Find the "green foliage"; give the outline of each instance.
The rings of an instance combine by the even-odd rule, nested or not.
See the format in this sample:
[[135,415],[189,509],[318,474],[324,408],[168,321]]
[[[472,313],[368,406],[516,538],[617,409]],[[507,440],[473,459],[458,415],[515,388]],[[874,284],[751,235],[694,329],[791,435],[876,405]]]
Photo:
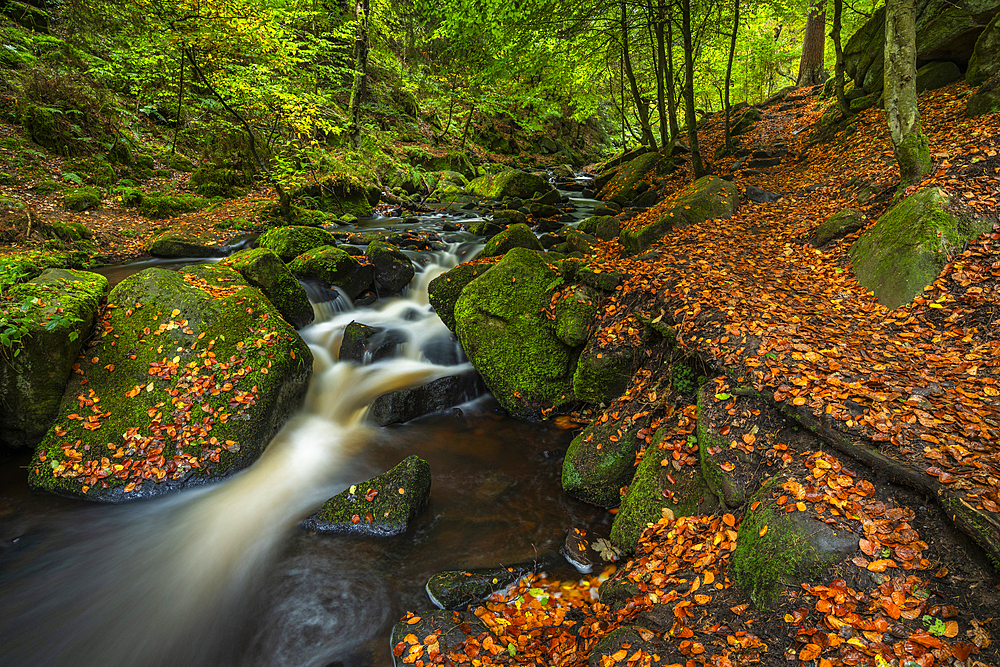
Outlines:
[[[29,334],[35,321],[34,311],[45,306],[44,301],[38,297],[31,297],[19,302],[0,301],[0,352],[11,357],[17,357],[20,353],[24,341]],[[46,319],[45,323],[41,325],[45,330],[50,331],[64,324],[82,322],[81,318],[68,313],[61,313],[57,311]],[[72,330],[69,334],[69,341],[75,341],[79,334]]]

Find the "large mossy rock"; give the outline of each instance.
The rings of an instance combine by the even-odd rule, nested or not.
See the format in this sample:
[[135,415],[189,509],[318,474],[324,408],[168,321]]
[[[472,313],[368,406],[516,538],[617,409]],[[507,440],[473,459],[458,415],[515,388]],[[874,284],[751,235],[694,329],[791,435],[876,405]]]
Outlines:
[[892,310],[922,294],[924,287],[932,283],[947,262],[949,254],[960,251],[965,242],[990,229],[994,223],[974,216],[969,209],[962,207],[940,188],[925,188],[898,202],[855,242],[849,252],[858,281],[873,291],[880,302]]
[[974,94],[970,96],[966,105],[966,116],[972,118],[995,112],[1000,110],[1000,70],[988,79],[978,88]]
[[983,31],[976,42],[966,73],[966,82],[971,86],[979,86],[1000,70],[1000,14],[996,15]]
[[762,119],[763,115],[761,111],[755,107],[749,107],[739,118],[733,125],[731,132],[733,136],[744,134],[752,129],[754,125]]
[[373,284],[376,268],[371,264],[362,264],[344,250],[331,246],[319,246],[295,258],[288,266],[292,273],[299,278],[319,280],[329,285],[341,288],[352,300]]
[[846,208],[832,215],[815,230],[809,240],[814,247],[821,249],[831,245],[842,238],[863,228],[866,218],[860,210],[852,208]]
[[257,241],[259,247],[269,249],[275,253],[286,263],[314,248],[322,246],[336,246],[337,242],[335,237],[329,232],[320,228],[305,226],[285,226],[270,229],[261,234]]
[[678,229],[710,219],[729,217],[735,214],[739,204],[739,190],[735,184],[715,176],[704,176],[679,192],[672,207],[664,212],[654,221],[645,225],[622,230],[619,238],[627,253],[631,255],[640,253],[674,229]]
[[232,268],[242,275],[247,282],[261,290],[268,299],[281,313],[285,320],[295,328],[301,328],[311,323],[314,318],[314,310],[303,287],[276,253],[265,248],[257,248],[241,251],[224,260],[222,264]]
[[442,322],[452,331],[456,331],[456,324],[454,311],[456,302],[464,289],[468,284],[488,270],[490,266],[463,264],[452,269],[432,280],[428,286],[428,298]]
[[387,537],[404,533],[415,518],[426,508],[431,489],[431,473],[429,463],[412,454],[387,472],[352,486],[326,501],[317,513],[303,521],[303,528],[320,533],[354,535],[372,537]]
[[635,372],[641,364],[640,349],[627,344],[602,346],[597,338],[592,338],[580,354],[572,379],[574,393],[577,399],[594,404],[608,404],[624,392]]
[[148,497],[217,480],[252,464],[287,418],[300,408],[313,367],[310,349],[264,296],[230,268],[202,264],[183,273],[151,268],[125,279],[109,293],[107,310],[98,327],[98,335],[63,394],[55,421],[37,448],[29,469],[29,483],[34,489],[103,502],[117,502]]
[[543,249],[536,236],[526,224],[514,224],[509,226],[503,231],[491,238],[479,255],[487,257],[505,255],[511,248],[525,248],[539,251]]
[[621,502],[620,488],[630,484],[636,471],[635,458],[639,443],[637,434],[652,421],[647,413],[636,420],[628,418],[622,421],[611,418],[609,409],[573,439],[564,458],[562,474],[562,488],[570,495],[590,503],[604,507],[617,507]]
[[168,231],[155,237],[151,242],[148,249],[149,253],[155,257],[166,258],[208,258],[221,257],[224,253],[218,246],[208,243],[202,238],[181,232]]
[[622,165],[600,190],[596,195],[596,199],[609,200],[613,198],[627,202],[632,200],[638,194],[637,187],[649,174],[657,168],[661,161],[662,157],[658,152],[652,151],[641,155]]
[[918,93],[930,90],[934,90],[958,81],[961,77],[961,71],[957,65],[950,61],[935,61],[922,66],[917,71],[917,91]]
[[374,278],[375,286],[382,295],[396,295],[401,293],[409,284],[416,273],[409,257],[395,246],[383,241],[373,241],[367,246],[365,255],[375,268]]
[[621,230],[621,223],[616,217],[608,216],[600,216],[594,215],[583,220],[578,224],[577,229],[583,232],[597,237],[605,241],[611,240],[619,235]]
[[332,178],[325,181],[300,188],[291,194],[292,198],[304,208],[319,210],[339,216],[352,215],[358,218],[369,218],[381,197],[381,190],[375,186],[365,186],[353,183],[344,182],[336,178]]
[[98,274],[60,269],[49,269],[33,280],[10,288],[3,306],[12,323],[20,323],[28,327],[21,343],[8,347],[0,343],[0,421],[0,442],[9,447],[34,446],[41,440],[55,417],[74,363],[97,318],[99,306],[107,289],[107,279]]
[[471,282],[463,289],[455,305],[456,333],[463,349],[501,405],[513,416],[524,418],[538,417],[543,409],[573,401],[571,379],[575,361],[574,350],[558,338],[552,322],[542,312],[549,304],[554,289],[561,285],[563,279],[541,259],[538,253],[524,248],[513,248],[493,267]]
[[666,509],[674,517],[698,514],[711,514],[720,506],[717,498],[708,487],[698,465],[684,465],[678,470],[673,467],[669,451],[661,451],[659,446],[674,435],[668,428],[660,428],[647,448],[624,497],[611,529],[610,539],[614,546],[627,553],[635,552],[640,536],[648,524],[654,524],[663,516]]
[[466,188],[467,193],[486,199],[502,199],[513,198],[528,199],[537,193],[544,193],[553,189],[546,178],[542,176],[513,169],[507,169],[496,174],[482,176],[472,180]]

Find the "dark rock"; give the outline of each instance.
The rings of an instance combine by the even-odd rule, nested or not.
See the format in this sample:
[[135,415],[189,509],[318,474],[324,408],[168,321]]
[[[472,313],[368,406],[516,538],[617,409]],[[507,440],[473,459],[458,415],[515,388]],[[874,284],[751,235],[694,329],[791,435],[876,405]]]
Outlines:
[[974,94],[970,96],[966,105],[966,115],[971,118],[980,116],[1000,110],[1000,70],[988,79],[978,88]]
[[150,254],[156,257],[165,258],[206,258],[221,257],[224,253],[220,247],[206,243],[203,239],[178,232],[166,232],[154,238],[149,247]]
[[369,420],[381,426],[397,423],[401,423],[469,401],[484,393],[485,388],[478,373],[473,370],[459,375],[443,377],[416,388],[401,390],[380,396],[372,402],[369,413]]
[[493,215],[493,222],[499,225],[524,224],[527,223],[527,215],[515,209],[505,209],[496,211]]
[[661,198],[661,196],[657,190],[649,190],[634,199],[630,204],[630,207],[639,208],[647,208],[652,206],[659,202]]
[[552,205],[533,202],[528,206],[529,214],[536,218],[540,218],[553,217],[559,215],[560,211]]
[[751,184],[748,184],[746,188],[746,195],[749,200],[756,203],[769,203],[777,201],[781,199],[781,195],[773,192],[766,191]]
[[491,221],[485,221],[485,220],[474,224],[469,227],[469,231],[473,234],[487,238],[494,236],[499,233],[504,229],[501,225]]
[[860,210],[848,208],[834,214],[817,228],[809,240],[814,247],[820,249],[827,247],[846,236],[859,230],[865,226],[865,216]]
[[353,361],[359,364],[368,364],[376,362],[382,359],[394,357],[398,346],[406,342],[405,337],[393,330],[370,326],[354,321],[345,327],[338,357],[339,361]]
[[315,279],[343,289],[350,299],[354,299],[373,284],[376,268],[370,264],[361,264],[345,251],[331,246],[320,246],[298,256],[288,265],[293,274],[302,279]]
[[754,169],[768,168],[779,165],[781,161],[780,158],[773,158],[757,159],[753,158],[748,161],[747,166]]
[[613,217],[605,215],[604,216],[594,215],[580,222],[577,229],[588,234],[594,235],[602,240],[607,241],[612,239],[618,236],[621,230],[621,222],[617,219]]
[[610,541],[604,538],[589,534],[587,530],[579,528],[572,528],[568,533],[563,545],[560,549],[560,554],[582,574],[592,573],[595,567],[603,567],[610,563],[619,561],[622,554]]
[[507,591],[524,579],[533,575],[539,568],[540,564],[532,560],[508,566],[485,567],[441,572],[430,577],[425,588],[431,602],[440,609],[460,609],[485,600],[495,593]]
[[351,487],[326,501],[317,513],[304,520],[301,524],[305,529],[319,533],[353,535],[371,537],[387,537],[404,533],[415,518],[426,508],[431,488],[431,473],[429,463],[412,454],[387,472]]
[[[419,659],[431,658],[439,654],[446,655],[451,651],[461,649],[460,644],[468,639],[481,637],[485,633],[499,643],[500,641],[475,613],[435,609],[430,611],[423,611],[413,617],[409,616],[400,621],[393,627],[390,644],[392,648],[393,667],[402,667],[413,664]],[[404,640],[409,634],[419,638],[417,644],[411,644]],[[422,639],[433,635],[437,641],[424,646]],[[339,667],[339,663],[335,663],[332,667]],[[413,618],[419,619],[411,624]]]
[[396,247],[383,241],[374,241],[368,245],[365,254],[374,266],[374,285],[384,295],[393,295],[401,293],[409,284],[415,274],[412,262],[405,254]]
[[966,82],[971,86],[979,86],[1000,70],[1000,12],[989,23],[977,40],[966,73]]
[[955,82],[961,79],[961,71],[957,65],[950,61],[935,61],[922,66],[917,71],[917,92],[919,93],[924,91],[937,89]]

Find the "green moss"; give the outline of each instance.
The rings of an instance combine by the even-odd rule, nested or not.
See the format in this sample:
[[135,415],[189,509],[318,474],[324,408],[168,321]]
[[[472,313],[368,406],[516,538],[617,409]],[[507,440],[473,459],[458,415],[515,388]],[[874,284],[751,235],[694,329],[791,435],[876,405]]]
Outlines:
[[164,258],[211,257],[219,257],[222,253],[221,249],[203,237],[191,235],[183,232],[167,231],[153,238],[149,246],[148,250],[151,255]]
[[298,256],[314,248],[327,245],[335,246],[337,242],[335,237],[329,232],[325,230],[308,226],[293,225],[274,228],[264,232],[258,239],[258,246],[273,251],[285,262],[289,262]]
[[454,332],[456,325],[454,313],[455,305],[462,291],[466,286],[490,267],[486,266],[464,264],[454,268],[432,280],[428,287],[428,295],[429,301],[444,324]]
[[539,251],[543,249],[536,236],[526,224],[514,224],[509,226],[503,231],[492,237],[480,254],[486,257],[503,255],[513,247],[526,248]]
[[331,246],[319,246],[295,258],[288,267],[297,278],[320,280],[331,286],[337,286],[344,290],[351,299],[356,298],[359,294],[372,286],[375,272],[373,265],[360,263],[344,250]]
[[632,200],[637,194],[637,187],[651,171],[655,169],[663,157],[657,152],[651,151],[635,158],[620,167],[613,176],[601,189],[597,195],[597,199],[618,199],[627,202]]
[[118,179],[114,169],[103,157],[83,157],[67,160],[63,165],[63,171],[76,174],[87,184],[105,187],[113,185]]
[[949,199],[945,192],[937,188],[926,188],[902,200],[888,211],[854,243],[849,252],[859,282],[874,291],[880,302],[891,309],[908,302],[923,292],[924,287],[933,282],[947,261],[949,253],[958,251],[965,242],[990,229],[993,222],[975,218],[966,214],[955,215],[949,211]]
[[472,180],[466,188],[467,193],[488,199],[501,199],[514,197],[526,199],[539,192],[544,193],[553,188],[544,177],[514,169],[506,169],[500,173],[481,176]]
[[[186,270],[189,277],[173,271],[151,268],[127,278],[112,290],[96,339],[63,395],[56,420],[36,450],[29,471],[29,483],[35,489],[111,502],[155,495],[239,470],[254,461],[281,425],[300,406],[312,368],[312,356],[308,348],[257,289],[247,285],[237,273],[221,266],[203,265]],[[70,417],[77,414],[97,417],[93,423]],[[163,462],[158,463],[152,451],[162,447]],[[134,471],[144,471],[153,478],[133,477]],[[132,491],[124,491],[130,482],[138,482]]]
[[587,342],[591,331],[598,308],[599,294],[591,288],[585,286],[575,285],[563,290],[562,295],[555,304],[555,333],[565,344],[571,347],[577,347]]
[[200,196],[184,194],[166,194],[160,191],[142,192],[132,188],[124,188],[120,190],[123,200],[126,205],[137,207],[140,212],[147,217],[155,219],[169,218],[182,213],[198,211],[208,207],[213,202]]
[[239,252],[224,260],[221,264],[232,268],[238,272],[251,284],[259,288],[273,305],[280,311],[287,322],[298,329],[313,321],[314,312],[305,290],[278,255],[266,248],[256,248]]
[[102,196],[101,190],[96,187],[82,187],[71,190],[64,195],[63,202],[64,207],[73,211],[83,211],[98,206],[100,203]]
[[638,365],[639,361],[636,350],[625,345],[603,348],[596,339],[592,339],[581,353],[573,375],[573,392],[579,400],[595,404],[608,404],[624,392]]
[[719,498],[721,504],[731,507],[741,506],[745,501],[745,494],[741,485],[736,484],[722,468],[717,460],[709,451],[715,448],[720,448],[724,451],[729,449],[729,443],[720,436],[712,431],[709,426],[709,412],[706,402],[711,391],[711,387],[707,384],[698,395],[698,417],[696,430],[699,446],[700,469],[709,489]]
[[573,439],[564,458],[562,477],[563,489],[572,496],[603,507],[617,507],[621,502],[620,488],[630,483],[636,471],[635,457],[638,447],[637,432],[650,423],[651,418],[647,415],[634,422],[624,423],[613,420],[604,421],[596,420]]
[[199,195],[207,197],[232,197],[242,195],[245,187],[249,186],[251,182],[250,176],[241,170],[213,165],[207,165],[195,169],[190,177],[189,183]]

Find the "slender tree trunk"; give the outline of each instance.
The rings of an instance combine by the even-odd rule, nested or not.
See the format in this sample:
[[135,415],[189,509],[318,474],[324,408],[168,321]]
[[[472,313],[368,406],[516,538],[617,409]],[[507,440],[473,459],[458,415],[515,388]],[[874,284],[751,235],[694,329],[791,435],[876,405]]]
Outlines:
[[685,100],[685,117],[693,171],[695,181],[706,174],[699,150],[697,131],[697,120],[695,110],[695,101],[693,81],[694,53],[692,41],[691,18],[691,0],[682,0],[682,32],[684,44],[685,74],[684,96]]
[[841,39],[842,17],[842,10],[843,0],[834,0],[834,16],[831,36],[834,44],[836,56],[835,69],[835,79],[834,83],[836,98],[840,109],[843,115],[848,116],[852,114],[845,95],[844,87],[845,85],[845,69],[843,51]]
[[665,78],[667,97],[667,105],[671,138],[675,141],[679,134],[679,125],[677,117],[676,100],[676,94],[674,84],[673,49],[672,50],[673,38],[673,23],[672,19],[668,19],[667,24],[667,54]]
[[824,0],[811,0],[808,12],[797,81],[797,86],[812,86],[823,82],[824,72],[825,32],[825,16]]
[[731,152],[733,149],[733,143],[731,131],[731,116],[730,93],[732,70],[737,40],[740,15],[740,0],[735,0],[734,20],[725,80],[724,104],[725,116],[724,136],[726,149]]
[[185,56],[182,51],[180,61],[179,84],[178,90],[177,107],[175,125],[167,167],[169,167],[170,158],[174,156],[176,149],[177,138],[182,121],[183,98],[184,90],[184,76]]
[[464,150],[465,145],[471,123],[472,119],[475,109],[475,103],[470,104],[469,114],[466,120],[460,145],[460,150]]
[[665,80],[668,67],[666,58],[664,27],[664,7],[661,2],[657,7],[657,15],[654,24],[654,31],[656,43],[656,52],[659,65],[657,69],[657,107],[660,125],[661,146],[666,147],[675,135],[671,133],[667,118],[667,111],[665,101]]
[[904,190],[908,186],[919,182],[932,168],[927,137],[922,134],[916,89],[915,0],[890,0],[886,5],[884,93],[886,115],[895,154],[900,170],[900,188]]
[[366,96],[368,48],[368,26],[369,0],[357,0],[355,6],[356,19],[358,23],[354,48],[355,62],[354,78],[348,112],[348,136],[351,148],[356,149],[360,146],[361,130],[361,106]]
[[641,97],[634,74],[629,51],[628,25],[625,2],[621,2],[621,22],[624,66],[631,93],[635,103],[644,143],[655,150],[657,146],[649,122],[648,106],[644,102]]

